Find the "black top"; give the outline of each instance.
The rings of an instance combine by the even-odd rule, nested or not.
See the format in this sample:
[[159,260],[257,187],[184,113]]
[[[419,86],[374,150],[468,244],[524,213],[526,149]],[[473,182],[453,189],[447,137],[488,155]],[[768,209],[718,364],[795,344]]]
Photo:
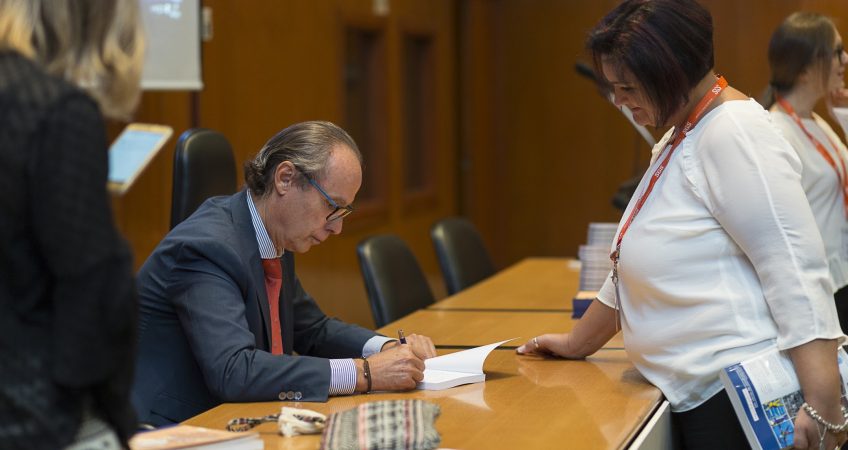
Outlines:
[[107,187],[107,143],[103,119],[95,102],[89,96],[56,77],[49,76],[34,63],[14,52],[0,52],[0,441],[2,448],[55,449],[69,444],[79,427],[83,402],[92,399],[93,409],[114,427],[124,442],[135,429],[135,418],[128,400],[134,361],[137,312],[130,252],[113,224]]

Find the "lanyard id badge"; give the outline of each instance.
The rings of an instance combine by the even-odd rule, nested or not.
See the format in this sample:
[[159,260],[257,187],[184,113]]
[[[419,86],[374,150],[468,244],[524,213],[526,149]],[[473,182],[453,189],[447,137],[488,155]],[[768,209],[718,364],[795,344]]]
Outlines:
[[[706,110],[728,85],[727,81],[723,76],[719,76],[713,86],[698,102],[683,126],[675,132],[667,148],[666,155],[657,168],[652,174],[648,185],[637,201],[621,229],[617,238],[615,250],[609,255],[613,264],[612,279],[615,289],[616,332],[620,329],[620,318],[621,304],[619,266],[619,262],[621,255],[621,247],[622,241],[631,224],[640,211],[669,162],[675,150],[700,119]],[[662,158],[662,153],[658,158]]]

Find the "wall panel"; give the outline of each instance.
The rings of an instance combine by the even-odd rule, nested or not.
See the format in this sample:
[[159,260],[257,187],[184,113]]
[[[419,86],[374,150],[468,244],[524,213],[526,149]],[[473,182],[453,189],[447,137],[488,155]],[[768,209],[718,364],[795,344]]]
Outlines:
[[[222,131],[233,143],[239,163],[251,157],[271,135],[297,120],[326,119],[345,125],[345,29],[352,25],[378,30],[385,38],[385,59],[372,101],[382,108],[375,132],[385,144],[385,155],[367,165],[387,194],[376,208],[364,207],[345,222],[345,232],[297,259],[304,283],[330,314],[370,326],[371,321],[355,255],[355,244],[371,233],[395,232],[409,242],[440,296],[443,292],[428,235],[429,226],[440,217],[461,212],[477,224],[500,267],[528,256],[575,255],[590,221],[617,221],[620,214],[609,202],[619,183],[644,170],[650,150],[618,111],[600,96],[590,82],[575,73],[574,63],[588,60],[582,46],[587,31],[617,0],[406,0],[402,1],[346,0],[204,0],[213,12],[214,38],[204,44],[204,91],[195,96],[185,93],[146,93],[136,120],[172,124],[176,135],[193,124]],[[815,9],[836,17],[845,33],[848,28],[848,2],[841,0],[704,0],[714,15],[717,70],[742,91],[758,97],[767,83],[766,48],[771,31],[790,12],[800,8]],[[134,191],[113,202],[118,223],[131,243],[139,265],[167,231],[170,203],[171,151],[157,158]],[[404,38],[432,34],[432,61],[420,65],[432,69],[432,94],[420,111],[431,110],[430,119],[406,120]],[[404,144],[416,121],[428,128],[429,165],[420,175],[433,178],[432,188],[423,194],[406,191]]]
[[[518,2],[506,0],[468,0],[462,3],[459,29],[461,95],[462,209],[479,225],[501,266],[531,255],[575,255],[590,221],[617,221],[621,213],[610,205],[610,199],[620,182],[645,170],[650,150],[619,112],[599,95],[588,81],[576,75],[573,68],[575,61],[589,61],[583,47],[587,31],[618,2],[614,0],[594,1],[539,0]],[[714,17],[717,71],[727,76],[732,85],[758,98],[768,83],[767,44],[772,31],[788,13],[805,7],[848,20],[847,2],[835,0],[704,0]],[[664,130],[653,130],[657,137]]]
[[[374,9],[381,2],[337,0],[303,1],[251,0],[245,3],[227,0],[205,0],[204,5],[212,9],[214,37],[203,45],[204,88],[195,104],[190,93],[147,93],[136,119],[171,124],[177,135],[192,124],[221,131],[232,143],[239,164],[253,156],[268,138],[289,124],[306,120],[329,120],[345,127],[345,56],[347,27],[369,27],[385,38],[385,51],[369,101],[384,111],[371,119],[373,128],[387,148],[379,160],[366,161],[366,171],[377,171],[376,180],[387,183],[379,214],[368,214],[368,205],[345,221],[345,232],[297,259],[302,282],[329,314],[368,326],[372,323],[355,254],[355,245],[367,235],[394,231],[408,241],[424,267],[438,296],[444,295],[428,235],[429,226],[438,218],[456,213],[455,191],[456,125],[454,6],[449,0],[390,2],[386,10]],[[424,79],[430,87],[430,96],[415,110],[418,123],[428,123],[428,153],[420,159],[429,162],[426,202],[421,195],[404,195],[403,157],[405,137],[404,122],[405,100],[402,91],[403,39],[410,31],[428,37],[430,44]],[[170,208],[172,152],[163,152],[132,193],[114,202],[117,221],[132,244],[139,265],[166,233]]]

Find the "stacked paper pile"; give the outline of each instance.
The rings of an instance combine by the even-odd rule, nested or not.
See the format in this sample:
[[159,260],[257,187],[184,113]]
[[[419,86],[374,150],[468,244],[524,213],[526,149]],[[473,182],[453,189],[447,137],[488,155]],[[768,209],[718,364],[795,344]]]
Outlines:
[[618,223],[608,223],[594,222],[589,224],[587,239],[587,245],[592,246],[602,246],[608,249],[611,248],[618,227]]
[[573,318],[581,317],[602,286],[612,269],[612,265],[609,255],[618,225],[617,223],[590,223],[588,229],[587,244],[579,246],[578,257],[581,263],[581,269],[579,283],[579,291],[573,301]]
[[610,250],[610,246],[600,246],[580,245],[578,255],[581,262],[580,280],[579,287],[580,291],[599,291],[613,267],[609,256]]

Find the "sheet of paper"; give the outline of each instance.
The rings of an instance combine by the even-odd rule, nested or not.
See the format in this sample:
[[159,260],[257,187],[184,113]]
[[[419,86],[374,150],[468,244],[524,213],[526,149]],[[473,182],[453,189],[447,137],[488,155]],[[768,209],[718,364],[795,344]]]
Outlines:
[[467,383],[479,381],[483,381],[485,379],[484,374],[480,373],[473,374],[469,373],[464,373],[452,371],[444,371],[429,369],[427,369],[423,383],[436,384],[440,384],[448,382],[454,382],[461,379],[463,383]]
[[425,359],[425,370],[435,370],[459,372],[470,373],[474,374],[483,373],[483,365],[486,358],[492,350],[501,345],[518,338],[512,338],[506,340],[474,348],[432,358]]

